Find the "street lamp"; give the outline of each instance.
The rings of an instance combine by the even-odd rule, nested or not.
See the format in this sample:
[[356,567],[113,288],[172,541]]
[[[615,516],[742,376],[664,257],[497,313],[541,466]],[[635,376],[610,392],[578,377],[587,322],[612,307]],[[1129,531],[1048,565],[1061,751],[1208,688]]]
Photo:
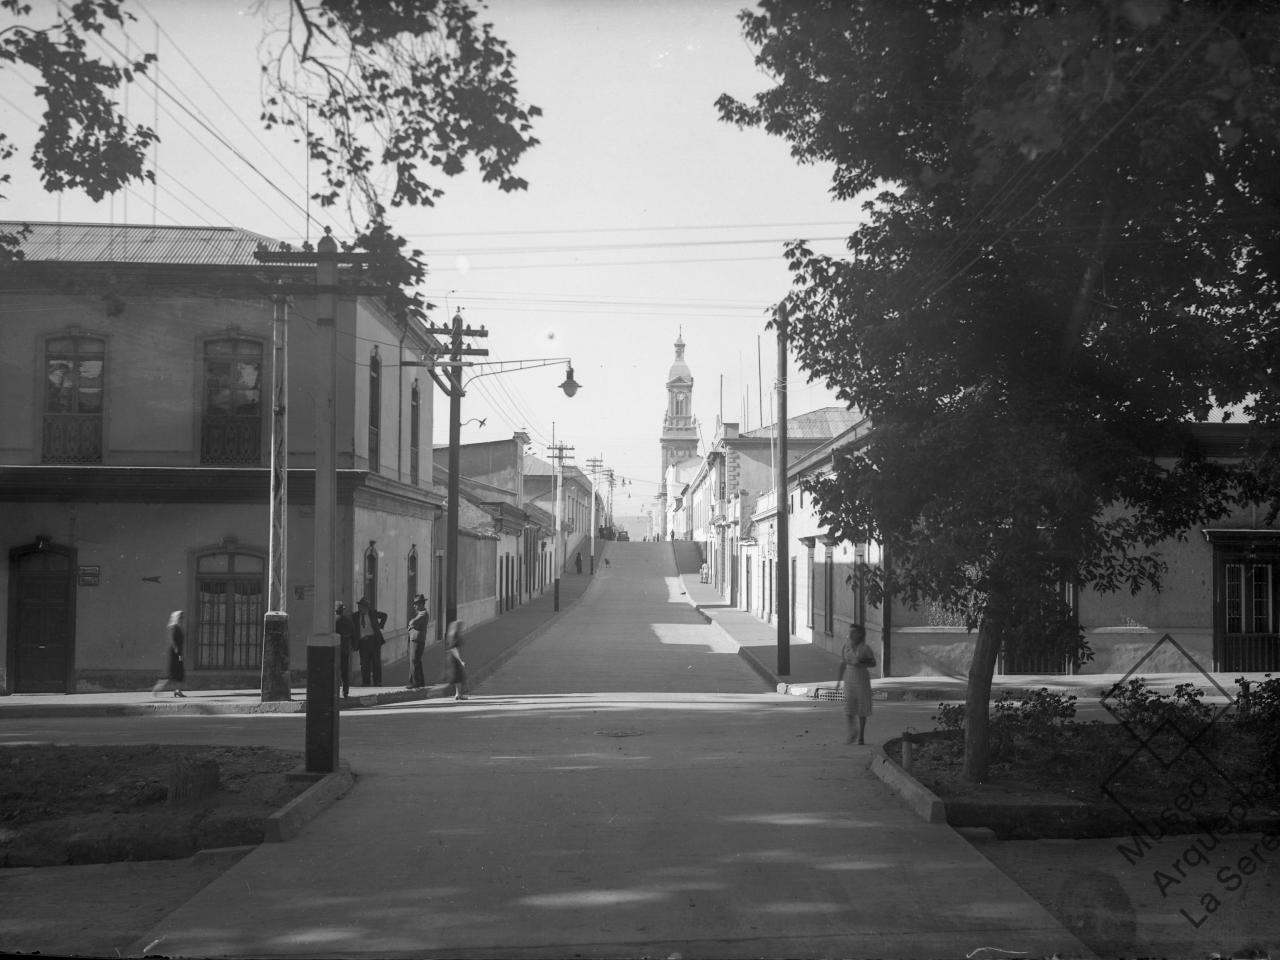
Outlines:
[[[566,357],[484,362],[462,361],[461,341],[463,334],[461,316],[457,315],[449,332],[453,335],[452,360],[439,360],[425,355],[421,361],[402,361],[402,365],[447,369],[450,374],[447,380],[450,399],[450,417],[446,547],[445,624],[457,620],[458,547],[460,504],[460,451],[461,399],[470,383],[481,377],[522,370],[539,368],[561,363],[566,363],[566,378],[559,386],[568,397],[573,397],[581,386],[574,378],[571,358]],[[481,371],[462,380],[462,368],[496,366],[502,369]]]

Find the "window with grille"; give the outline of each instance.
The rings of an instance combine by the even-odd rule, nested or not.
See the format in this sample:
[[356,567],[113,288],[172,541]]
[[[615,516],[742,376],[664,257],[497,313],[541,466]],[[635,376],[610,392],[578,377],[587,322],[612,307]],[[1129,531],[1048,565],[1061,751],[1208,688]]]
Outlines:
[[1224,568],[1225,580],[1225,608],[1226,630],[1227,634],[1266,634],[1274,632],[1273,566],[1269,563],[1227,563]]
[[55,337],[46,342],[44,415],[41,459],[47,463],[102,463],[105,351],[105,341],[96,337]]
[[263,346],[260,342],[243,339],[227,339],[206,342],[204,349],[204,385],[201,446],[201,463],[215,465],[223,464],[254,465],[261,463],[262,429],[262,390]]
[[375,346],[369,359],[369,413],[368,436],[368,461],[370,471],[377,473],[380,469],[381,380],[381,362],[377,347]]
[[198,557],[196,567],[196,667],[200,669],[260,670],[265,590],[265,559],[261,556],[237,552],[215,552]]

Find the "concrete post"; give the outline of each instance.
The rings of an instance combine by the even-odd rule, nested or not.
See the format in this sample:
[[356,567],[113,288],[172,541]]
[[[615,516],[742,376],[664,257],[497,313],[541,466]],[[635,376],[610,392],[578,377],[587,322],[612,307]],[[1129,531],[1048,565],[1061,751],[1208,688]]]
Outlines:
[[337,281],[337,245],[328,233],[317,244],[317,283],[322,292],[317,295],[317,350],[315,374],[315,468],[313,632],[307,644],[306,770],[315,773],[329,773],[337,769],[339,750],[337,698],[337,654],[340,636],[332,630],[334,622],[333,584],[336,507],[336,437],[335,408],[337,340],[336,321],[336,297],[332,291]]

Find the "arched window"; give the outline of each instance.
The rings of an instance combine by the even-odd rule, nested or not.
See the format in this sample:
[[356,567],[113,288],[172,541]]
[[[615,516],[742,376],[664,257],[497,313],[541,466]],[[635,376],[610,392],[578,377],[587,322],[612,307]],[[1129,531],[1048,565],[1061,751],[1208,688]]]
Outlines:
[[420,413],[420,389],[416,379],[411,386],[410,405],[410,428],[409,445],[410,467],[410,483],[416,485],[419,480],[419,437],[421,428]]
[[257,464],[261,462],[262,432],[262,385],[263,347],[260,342],[243,339],[225,339],[206,342],[204,349],[204,378],[201,462],[205,464]]
[[102,463],[105,342],[95,337],[72,336],[53,338],[46,342],[44,416],[42,448],[42,461],[48,463]]
[[368,455],[369,471],[377,473],[380,469],[381,378],[381,363],[378,348],[376,344],[371,352],[369,363],[369,418]]
[[418,556],[416,545],[410,547],[406,562],[407,580],[406,600],[408,609],[408,620],[413,617],[413,599],[419,591],[418,584]]
[[202,554],[196,561],[196,578],[195,667],[203,669],[255,670],[260,669],[265,591],[265,560],[262,556],[243,552],[227,551]]
[[369,601],[371,611],[376,611],[380,609],[378,605],[378,566],[379,556],[375,545],[371,542],[364,554],[363,589],[362,595]]

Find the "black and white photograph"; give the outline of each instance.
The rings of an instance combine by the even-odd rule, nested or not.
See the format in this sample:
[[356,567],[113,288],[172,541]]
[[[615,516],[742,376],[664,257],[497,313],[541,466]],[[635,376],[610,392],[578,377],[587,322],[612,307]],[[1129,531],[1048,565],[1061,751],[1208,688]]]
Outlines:
[[0,953],[103,958],[823,958],[1280,960],[1280,0],[0,0],[0,632]]

